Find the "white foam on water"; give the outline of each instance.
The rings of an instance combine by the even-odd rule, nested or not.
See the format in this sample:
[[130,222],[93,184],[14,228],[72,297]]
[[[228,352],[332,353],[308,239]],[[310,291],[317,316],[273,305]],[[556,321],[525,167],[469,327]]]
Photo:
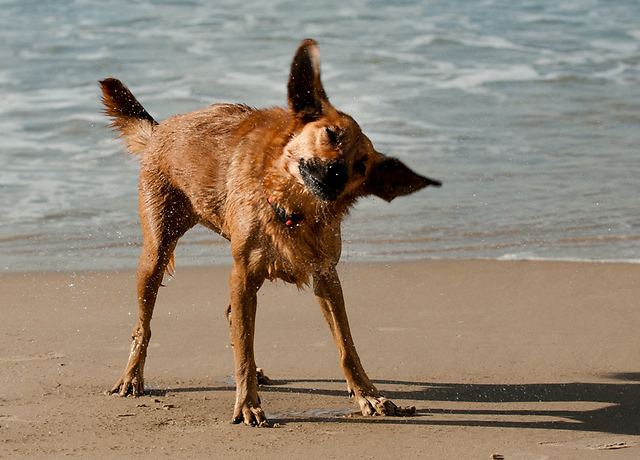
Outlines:
[[487,48],[502,50],[532,51],[535,49],[513,43],[501,37],[477,35],[479,36],[467,37],[459,39],[460,43],[470,47]]
[[636,259],[596,259],[580,258],[560,257],[556,258],[550,257],[543,257],[537,256],[531,253],[515,253],[511,254],[506,254],[496,259],[496,260],[509,261],[547,261],[566,262],[589,263],[619,263],[640,264],[640,258]]
[[508,66],[501,68],[479,68],[459,69],[452,75],[445,76],[432,82],[433,85],[441,89],[450,89],[473,90],[488,84],[514,82],[523,82],[539,80],[541,76],[533,67],[529,66],[517,65],[519,66]]
[[613,52],[626,57],[632,55],[636,54],[640,46],[637,42],[633,41],[627,41],[623,42],[619,41],[601,39],[599,40],[591,40],[590,45],[597,49],[599,49]]

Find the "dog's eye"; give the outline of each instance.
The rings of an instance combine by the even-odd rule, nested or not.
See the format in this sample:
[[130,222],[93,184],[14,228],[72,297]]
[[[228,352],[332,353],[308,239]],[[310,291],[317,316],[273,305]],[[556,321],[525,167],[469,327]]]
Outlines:
[[364,160],[357,160],[354,164],[353,169],[355,173],[361,175],[365,174],[366,170],[366,166]]
[[337,145],[340,144],[340,134],[335,128],[327,127],[325,129],[329,142],[333,145]]

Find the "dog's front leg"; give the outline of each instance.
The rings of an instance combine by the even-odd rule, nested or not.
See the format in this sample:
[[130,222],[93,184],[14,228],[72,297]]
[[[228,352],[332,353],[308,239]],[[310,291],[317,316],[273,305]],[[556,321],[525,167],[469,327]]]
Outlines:
[[348,322],[341,285],[336,270],[333,268],[325,273],[314,274],[314,292],[330,329],[340,355],[340,360],[350,393],[356,400],[363,415],[397,415],[400,411],[395,404],[381,395],[365,373],[354,345]]
[[233,418],[233,423],[243,423],[254,426],[267,426],[268,422],[265,414],[260,405],[260,400],[258,394],[258,379],[254,356],[254,337],[257,302],[257,292],[265,280],[258,276],[254,276],[238,263],[234,263],[230,278],[230,319],[231,339],[234,351],[235,365],[236,400]]

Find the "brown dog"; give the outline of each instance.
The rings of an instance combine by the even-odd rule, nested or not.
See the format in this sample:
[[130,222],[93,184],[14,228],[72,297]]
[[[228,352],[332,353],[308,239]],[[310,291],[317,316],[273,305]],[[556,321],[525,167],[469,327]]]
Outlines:
[[236,399],[233,422],[264,426],[267,421],[258,396],[258,377],[253,350],[257,292],[265,280],[279,279],[301,286],[313,279],[313,289],[338,348],[349,391],[359,405],[363,415],[391,415],[399,413],[398,408],[375,388],[363,369],[351,337],[341,287],[336,268],[341,252],[341,220],[359,197],[373,194],[388,201],[440,182],[416,174],[399,161],[377,152],[354,120],[331,105],[320,81],[319,48],[312,39],[301,42],[293,60],[288,87],[289,108],[254,109],[244,105],[218,104],[157,123],[119,80],[109,78],[101,82],[105,111],[112,119],[112,127],[121,132],[130,153],[141,155],[139,210],[143,236],[143,247],[139,263],[137,285],[139,312],[126,371],[110,392],[125,396],[143,394],[143,371],[151,332],[150,323],[158,290],[165,272],[173,269],[173,252],[179,238],[194,225],[201,223],[229,240],[234,261],[230,279],[230,303],[227,310],[235,359]]

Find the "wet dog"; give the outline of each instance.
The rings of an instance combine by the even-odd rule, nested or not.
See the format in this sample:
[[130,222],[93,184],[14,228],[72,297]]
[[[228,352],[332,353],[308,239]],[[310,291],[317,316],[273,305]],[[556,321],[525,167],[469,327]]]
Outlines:
[[110,392],[122,395],[141,395],[144,391],[143,371],[151,333],[150,324],[156,298],[164,273],[173,269],[174,249],[180,237],[196,224],[202,224],[229,240],[234,261],[230,277],[230,301],[227,311],[235,360],[236,400],[232,421],[254,425],[268,424],[258,394],[259,373],[254,360],[253,342],[258,290],[266,280],[280,279],[301,286],[312,282],[314,293],[321,307],[337,347],[350,394],[355,398],[363,415],[394,415],[400,412],[397,406],[380,394],[364,371],[352,340],[336,268],[341,252],[341,220],[358,198],[372,194],[388,201],[430,186],[439,186],[440,182],[416,174],[400,161],[378,153],[352,117],[335,109],[328,100],[320,79],[319,47],[308,38],[300,44],[293,59],[288,85],[288,107],[258,110],[244,105],[218,104],[157,123],[122,83],[112,77],[101,82],[105,112],[112,120],[111,126],[124,138],[129,153],[140,156],[139,212],[143,236],[143,245],[137,273],[139,316],[134,330],[128,363],[124,373]]

